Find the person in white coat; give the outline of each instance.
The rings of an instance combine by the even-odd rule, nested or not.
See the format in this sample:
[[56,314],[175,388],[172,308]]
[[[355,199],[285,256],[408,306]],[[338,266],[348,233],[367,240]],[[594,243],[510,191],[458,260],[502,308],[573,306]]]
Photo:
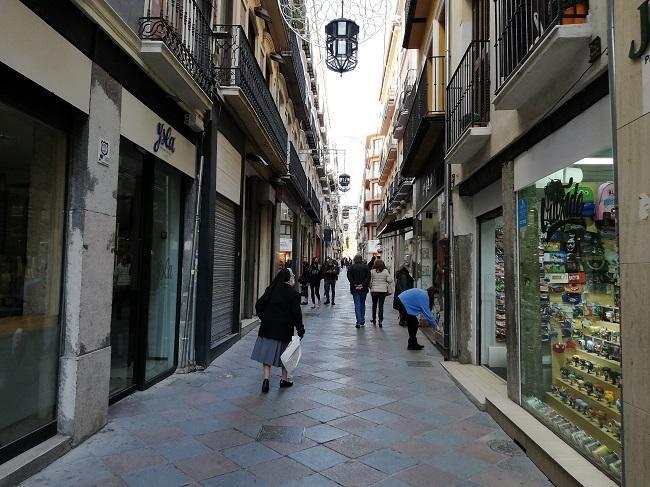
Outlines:
[[393,291],[390,288],[393,281],[393,277],[386,267],[382,259],[375,259],[371,273],[370,289],[372,301],[372,320],[373,326],[377,325],[377,311],[378,313],[378,325],[381,329],[383,323],[384,307],[385,298]]

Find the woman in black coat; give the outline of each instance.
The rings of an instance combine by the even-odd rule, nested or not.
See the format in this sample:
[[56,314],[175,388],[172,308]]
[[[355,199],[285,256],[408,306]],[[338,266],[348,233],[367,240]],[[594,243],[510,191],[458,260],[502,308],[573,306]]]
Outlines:
[[318,260],[318,258],[314,257],[308,273],[309,279],[309,283],[311,291],[312,309],[320,306],[321,302],[320,293],[320,283],[324,276],[323,274],[323,270]]
[[251,358],[263,364],[263,375],[262,392],[266,394],[269,390],[269,382],[271,366],[282,367],[282,377],[280,383],[280,388],[291,387],[294,383],[288,380],[288,372],[281,363],[281,355],[291,341],[295,330],[300,338],[304,336],[305,331],[302,321],[301,302],[300,294],[294,289],[295,279],[291,269],[283,269],[276,276],[271,284],[256,304],[256,311],[261,320],[258,336],[252,353]]

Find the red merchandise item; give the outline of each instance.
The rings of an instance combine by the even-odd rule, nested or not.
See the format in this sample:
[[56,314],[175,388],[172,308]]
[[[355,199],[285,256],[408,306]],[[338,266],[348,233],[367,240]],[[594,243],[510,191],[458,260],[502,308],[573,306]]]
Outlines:
[[562,343],[556,343],[552,345],[552,350],[557,353],[564,353],[566,348],[564,344]]
[[569,284],[585,284],[586,282],[586,274],[583,272],[579,272],[577,273],[570,273],[568,274],[568,278]]
[[566,347],[566,349],[575,349],[577,348],[576,343],[573,339],[568,339],[565,345]]

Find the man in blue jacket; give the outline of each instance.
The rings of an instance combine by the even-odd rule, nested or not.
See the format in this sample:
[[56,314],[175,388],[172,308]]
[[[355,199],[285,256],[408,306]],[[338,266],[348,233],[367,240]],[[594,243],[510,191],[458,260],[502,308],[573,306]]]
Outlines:
[[433,307],[435,295],[437,292],[436,288],[432,286],[426,290],[415,288],[409,289],[399,294],[397,303],[402,315],[406,316],[406,319],[409,336],[408,345],[407,350],[420,350],[425,347],[419,344],[416,337],[419,325],[418,315],[423,315],[426,320],[433,326],[437,326],[437,322],[431,311]]

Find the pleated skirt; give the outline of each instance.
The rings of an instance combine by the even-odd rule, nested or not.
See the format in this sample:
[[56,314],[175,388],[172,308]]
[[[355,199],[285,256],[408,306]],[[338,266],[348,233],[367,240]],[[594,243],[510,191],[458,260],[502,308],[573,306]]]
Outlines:
[[258,336],[252,352],[251,359],[255,360],[263,364],[280,367],[282,366],[281,355],[285,350],[287,345],[278,340]]

